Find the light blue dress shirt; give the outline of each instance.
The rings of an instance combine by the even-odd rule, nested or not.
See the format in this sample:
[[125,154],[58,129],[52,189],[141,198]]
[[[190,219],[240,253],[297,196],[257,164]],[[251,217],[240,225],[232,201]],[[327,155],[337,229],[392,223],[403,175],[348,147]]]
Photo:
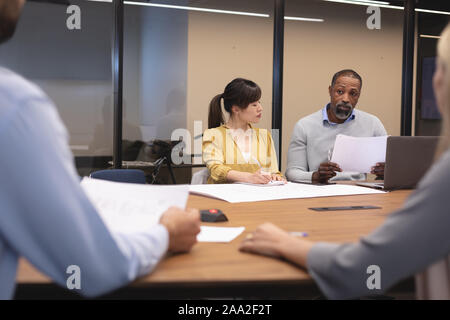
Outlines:
[[[338,123],[332,122],[330,121],[328,116],[327,111],[330,106],[330,103],[328,103],[322,110],[322,114],[324,123],[326,123],[330,125],[338,125]],[[354,110],[353,108],[352,113],[344,122],[345,123],[349,122],[350,121],[355,119],[355,108]]]
[[18,259],[23,256],[38,269],[60,285],[66,288],[66,282],[70,275],[65,272],[70,265],[78,266],[81,272],[80,293],[86,296],[95,296],[118,288],[151,271],[164,255],[168,247],[168,231],[161,225],[149,226],[148,232],[131,235],[109,232],[80,186],[80,180],[75,169],[72,155],[68,145],[68,134],[53,104],[41,90],[18,75],[4,68],[0,68],[0,168],[0,299],[8,299],[13,297]]

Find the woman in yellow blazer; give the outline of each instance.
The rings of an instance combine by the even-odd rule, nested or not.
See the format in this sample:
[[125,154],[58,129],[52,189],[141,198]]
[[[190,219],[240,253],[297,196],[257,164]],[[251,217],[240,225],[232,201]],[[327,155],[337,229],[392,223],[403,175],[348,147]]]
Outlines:
[[[257,123],[261,120],[263,108],[260,103],[261,89],[257,84],[249,80],[238,78],[232,81],[226,86],[224,93],[216,95],[210,103],[208,119],[208,128],[203,135],[203,159],[210,173],[207,183],[218,183],[241,182],[260,184],[266,184],[272,180],[285,181],[278,169],[277,157],[272,137],[269,130],[256,128],[251,125]],[[229,120],[225,123],[220,102],[223,98],[224,108],[229,115]]]

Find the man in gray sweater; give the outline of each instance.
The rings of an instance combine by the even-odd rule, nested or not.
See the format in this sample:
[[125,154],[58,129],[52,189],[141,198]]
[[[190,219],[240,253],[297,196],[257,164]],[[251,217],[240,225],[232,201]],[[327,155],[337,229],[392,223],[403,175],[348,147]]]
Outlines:
[[[299,120],[295,125],[288,152],[288,160],[286,174],[287,179],[291,181],[302,182],[324,183],[334,180],[365,180],[365,174],[353,172],[342,172],[338,164],[329,161],[330,160],[336,137],[339,134],[357,137],[366,137],[387,135],[385,128],[377,117],[362,111],[354,110],[360,96],[362,85],[362,80],[359,74],[352,70],[347,70],[338,71],[333,77],[329,89],[330,103],[320,110]],[[371,172],[381,178],[384,176],[384,163],[376,163]]]

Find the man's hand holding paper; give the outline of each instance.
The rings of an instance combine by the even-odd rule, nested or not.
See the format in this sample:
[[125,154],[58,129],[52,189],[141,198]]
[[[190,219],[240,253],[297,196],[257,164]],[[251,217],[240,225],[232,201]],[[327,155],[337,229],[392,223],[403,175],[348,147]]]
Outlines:
[[384,178],[385,162],[379,162],[381,163],[377,163],[374,167],[371,168],[371,172],[370,173],[374,174],[378,177],[376,178],[379,179],[383,180]]
[[338,135],[335,142],[334,149],[331,161],[339,165],[342,170],[348,172],[370,173],[375,174],[381,179],[384,175],[384,166],[386,155],[386,150],[387,136],[367,137],[354,137],[342,135]]
[[336,172],[342,172],[342,170],[337,163],[336,163],[328,161],[320,164],[318,171],[314,172],[312,176],[312,182],[317,183],[324,183],[328,182],[328,180],[335,176],[336,176]]

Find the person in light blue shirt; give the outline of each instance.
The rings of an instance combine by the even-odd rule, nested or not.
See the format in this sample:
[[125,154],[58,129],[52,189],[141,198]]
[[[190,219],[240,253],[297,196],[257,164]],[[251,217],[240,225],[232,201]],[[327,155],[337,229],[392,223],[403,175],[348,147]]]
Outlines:
[[[171,208],[164,213],[159,224],[149,227],[146,232],[131,235],[109,232],[96,211],[81,188],[80,181],[75,169],[72,155],[68,145],[68,135],[54,105],[39,88],[13,72],[0,67],[0,147],[2,151],[0,162],[0,299],[11,299],[14,293],[17,266],[19,257],[23,257],[58,284],[65,287],[69,274],[65,273],[70,265],[78,266],[81,272],[81,286],[79,293],[86,296],[94,296],[106,293],[127,284],[135,279],[152,271],[168,250],[175,252],[186,252],[195,244],[200,222],[198,210],[191,209],[186,211],[178,208]],[[25,0],[0,0],[0,43],[11,37]]]

